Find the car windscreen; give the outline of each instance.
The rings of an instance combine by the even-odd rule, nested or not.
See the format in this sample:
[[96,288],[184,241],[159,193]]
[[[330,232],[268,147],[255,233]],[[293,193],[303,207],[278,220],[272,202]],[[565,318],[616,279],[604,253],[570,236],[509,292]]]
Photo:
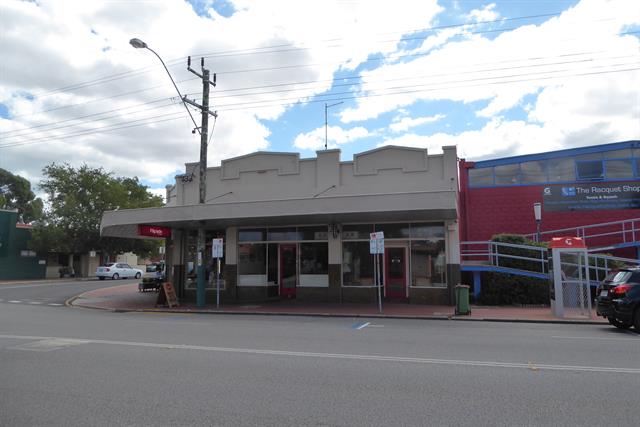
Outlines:
[[606,284],[607,283],[620,283],[624,282],[628,280],[632,273],[629,271],[619,271],[614,273],[610,273],[605,279]]
[[146,272],[156,272],[157,267],[155,266],[157,265],[147,265],[146,268]]

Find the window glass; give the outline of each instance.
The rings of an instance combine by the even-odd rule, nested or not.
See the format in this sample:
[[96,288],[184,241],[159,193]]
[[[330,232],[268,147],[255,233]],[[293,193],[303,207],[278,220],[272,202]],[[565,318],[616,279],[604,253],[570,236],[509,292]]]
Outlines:
[[262,243],[255,243],[253,244],[238,244],[238,275],[266,275],[266,244]]
[[411,241],[411,266],[412,286],[446,286],[446,272],[445,249],[445,244],[444,240],[429,240],[425,241]]
[[612,158],[624,159],[632,157],[632,150],[630,149],[621,149],[623,150],[618,150],[608,151],[603,153],[605,158],[611,159]]
[[606,177],[610,179],[623,178],[629,178],[633,177],[633,171],[632,162],[629,158],[628,160],[609,160],[605,162]]
[[636,159],[635,161],[636,165],[635,164],[636,170],[636,176],[639,176],[640,178],[640,159]]
[[519,170],[519,164],[512,164],[508,165],[497,166],[494,168],[495,178],[495,185],[512,185],[520,183]]
[[342,239],[346,240],[365,239],[370,240],[370,233],[374,231],[373,224],[361,224],[351,225],[347,224],[342,226]]
[[547,172],[546,161],[533,161],[529,162],[520,163],[521,181],[523,184],[528,183],[539,183],[547,181]]
[[375,224],[375,231],[383,231],[385,239],[390,238],[408,238],[410,235],[409,223],[404,223],[402,224]]
[[300,243],[300,274],[328,274],[328,243]]
[[298,227],[298,233],[302,240],[328,240],[328,228],[325,224],[324,226],[304,227]]
[[411,237],[415,238],[434,239],[441,238],[443,239],[445,235],[444,228],[444,224],[411,224]]
[[575,180],[574,160],[567,158],[560,158],[556,159],[549,159],[547,164],[548,166],[548,174],[550,182],[573,181]]
[[268,262],[267,281],[273,284],[279,284],[278,271],[278,249],[279,245],[276,243],[267,243],[268,249]]
[[238,238],[239,242],[256,241],[256,242],[261,241],[266,241],[266,229],[242,229],[238,231]]
[[493,168],[480,168],[476,169],[469,169],[469,182],[470,186],[485,186],[494,184],[493,179]]
[[301,240],[295,227],[284,227],[280,228],[269,228],[267,234],[267,241],[292,241]]
[[342,264],[343,286],[373,286],[373,257],[369,252],[369,241],[365,242],[343,242],[343,260]]
[[580,180],[601,180],[604,178],[603,167],[603,161],[580,161],[576,163],[577,178]]

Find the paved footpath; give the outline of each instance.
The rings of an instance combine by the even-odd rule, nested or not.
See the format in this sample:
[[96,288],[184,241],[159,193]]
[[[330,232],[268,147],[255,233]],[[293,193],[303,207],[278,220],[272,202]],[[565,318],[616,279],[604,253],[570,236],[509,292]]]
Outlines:
[[431,319],[470,320],[554,323],[578,323],[601,324],[607,322],[593,313],[592,317],[580,317],[560,319],[553,316],[549,307],[528,308],[505,306],[494,307],[484,306],[471,306],[471,315],[455,315],[453,306],[443,306],[389,303],[384,303],[382,313],[379,312],[377,305],[372,304],[306,303],[294,300],[279,301],[251,304],[222,304],[218,310],[209,300],[206,306],[201,308],[192,303],[188,303],[172,308],[156,306],[157,292],[139,292],[137,284],[125,284],[86,292],[67,301],[67,305],[79,307],[118,311],[135,311],[191,313],[232,314],[309,315],[314,316],[417,318]]

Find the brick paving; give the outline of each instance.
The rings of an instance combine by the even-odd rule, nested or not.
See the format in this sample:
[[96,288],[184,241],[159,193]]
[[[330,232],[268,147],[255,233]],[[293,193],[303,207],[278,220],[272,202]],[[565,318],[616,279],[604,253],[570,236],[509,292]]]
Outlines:
[[365,317],[415,318],[436,319],[535,322],[588,323],[602,324],[607,321],[594,315],[590,319],[586,316],[560,319],[553,316],[549,307],[518,307],[506,306],[492,307],[471,305],[471,315],[455,315],[453,306],[443,306],[391,303],[384,303],[382,313],[378,311],[378,306],[373,304],[308,303],[294,300],[286,300],[251,304],[247,303],[237,304],[221,304],[219,309],[209,303],[203,308],[197,307],[195,303],[183,303],[178,307],[156,307],[157,292],[139,292],[137,284],[128,284],[85,292],[69,301],[69,305],[80,307],[119,311],[185,312],[196,313],[255,314],[299,315]]

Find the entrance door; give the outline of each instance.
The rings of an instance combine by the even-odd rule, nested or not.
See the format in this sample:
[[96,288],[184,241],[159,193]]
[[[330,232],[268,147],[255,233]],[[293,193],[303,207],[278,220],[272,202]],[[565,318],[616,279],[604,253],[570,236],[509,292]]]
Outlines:
[[283,244],[279,246],[279,252],[280,264],[279,262],[280,293],[281,297],[294,298],[296,294],[297,278],[297,252],[295,244]]
[[404,247],[385,247],[385,297],[393,299],[406,299],[406,252]]

